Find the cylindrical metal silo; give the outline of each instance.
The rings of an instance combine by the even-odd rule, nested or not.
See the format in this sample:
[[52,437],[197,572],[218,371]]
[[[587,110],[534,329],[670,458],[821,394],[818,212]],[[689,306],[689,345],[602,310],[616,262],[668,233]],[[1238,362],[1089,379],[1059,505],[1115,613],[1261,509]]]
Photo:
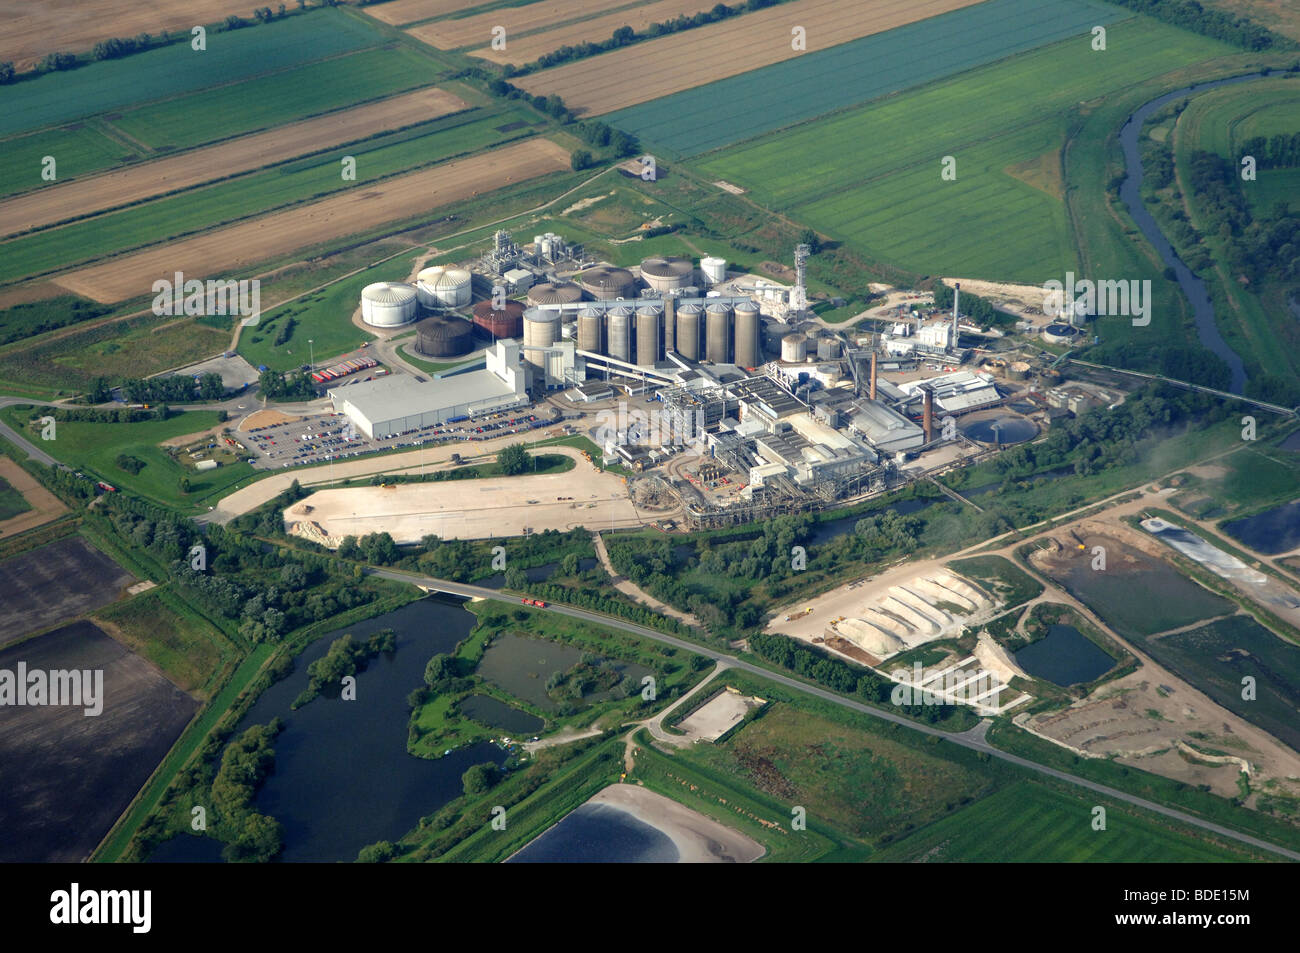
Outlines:
[[819,361],[836,360],[841,356],[841,346],[839,341],[835,338],[828,335],[823,335],[818,339],[817,346],[817,356]]
[[694,266],[690,259],[678,257],[656,257],[644,258],[641,264],[641,277],[651,289],[660,292],[677,289],[690,285],[694,274]]
[[631,325],[634,313],[632,307],[620,306],[607,311],[607,348],[609,356],[625,362],[631,362]]
[[686,359],[696,361],[700,360],[700,344],[702,317],[702,308],[697,304],[687,304],[677,308],[677,323],[675,339],[676,350]]
[[635,297],[637,284],[633,275],[625,269],[606,266],[597,266],[578,276],[581,288],[597,300],[610,300]]
[[531,287],[526,294],[530,305],[553,304],[572,304],[582,300],[583,295],[580,287],[570,282],[541,282]]
[[473,323],[493,339],[506,338],[520,339],[522,332],[522,320],[525,308],[522,303],[508,299],[502,309],[494,309],[490,300],[485,300],[476,304],[473,310]]
[[[561,321],[558,313],[529,308],[524,314],[524,345],[532,345],[538,347],[553,347],[561,338]],[[544,367],[546,362],[545,352],[524,348],[522,358],[538,367]]]
[[715,363],[728,363],[731,358],[731,326],[734,313],[731,305],[721,302],[715,302],[708,305],[706,311],[706,355],[708,360]]
[[1022,381],[1027,379],[1031,369],[1028,362],[1021,361],[1017,361],[1009,364],[1007,368],[1007,375],[1009,379],[1017,381]]
[[429,317],[417,323],[416,328],[417,335],[415,349],[420,354],[433,357],[449,357],[465,354],[472,350],[473,324],[454,316],[448,317]]
[[464,269],[454,267],[434,266],[422,270],[417,277],[417,291],[421,305],[427,309],[436,310],[464,307],[470,303],[472,278],[470,272]]
[[807,345],[805,335],[795,332],[783,337],[781,345],[781,360],[788,363],[803,362],[807,355]]
[[652,367],[663,358],[660,349],[660,330],[663,311],[659,306],[648,305],[639,308],[636,315],[637,353],[636,361],[639,365]]
[[363,320],[376,327],[392,327],[408,323],[416,317],[418,309],[418,298],[416,288],[403,282],[378,282],[366,286],[361,292],[361,305]]
[[578,334],[578,339],[577,347],[581,350],[597,353],[602,353],[602,332],[603,314],[599,309],[587,308],[579,312],[577,320]]
[[725,281],[727,260],[722,258],[709,256],[701,259],[701,268],[707,283],[713,285]]
[[751,301],[745,301],[738,304],[735,309],[735,364],[747,368],[757,367],[762,362],[762,352],[760,338],[760,312],[758,306]]

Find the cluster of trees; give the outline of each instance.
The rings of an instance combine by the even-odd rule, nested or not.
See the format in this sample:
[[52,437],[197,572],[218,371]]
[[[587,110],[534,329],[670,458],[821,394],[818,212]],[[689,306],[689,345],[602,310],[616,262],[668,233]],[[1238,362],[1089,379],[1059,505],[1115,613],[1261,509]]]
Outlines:
[[497,454],[497,462],[503,474],[508,476],[520,474],[527,469],[531,461],[522,444],[515,443],[504,448]]
[[[113,309],[85,299],[69,296],[51,301],[32,302],[14,305],[6,310],[4,326],[0,327],[0,345],[38,335],[45,332],[96,318],[108,313]],[[0,64],[0,83],[4,82],[4,64]]]
[[1119,5],[1179,27],[1252,51],[1262,51],[1275,46],[1282,47],[1290,46],[1289,42],[1251,20],[1204,6],[1196,0],[1115,0]]
[[296,319],[290,315],[279,329],[273,342],[274,346],[280,346],[286,344],[292,336],[296,326]]
[[269,399],[284,400],[307,400],[314,399],[316,395],[315,385],[309,373],[305,371],[292,371],[287,373],[268,369],[260,374],[259,383],[261,394]]
[[[1014,324],[1016,320],[1015,316],[1001,311],[984,298],[962,291],[959,308],[961,313],[968,316],[974,324],[985,326],[1009,326]],[[941,310],[951,308],[954,296],[954,290],[941,281],[936,281],[934,285],[934,297],[935,307]]]
[[345,537],[336,551],[341,559],[359,560],[372,564],[388,566],[396,563],[403,557],[391,535],[385,531],[365,535],[359,538],[351,535]]
[[[1208,230],[1224,241],[1231,270],[1253,282],[1267,279],[1286,280],[1300,279],[1300,216],[1283,203],[1279,203],[1268,213],[1256,220],[1241,190],[1235,167],[1216,153],[1199,150],[1191,155],[1189,165],[1190,186]],[[1300,135],[1295,143],[1300,148]]]
[[1257,136],[1245,141],[1241,148],[1242,154],[1253,156],[1256,160],[1258,169],[1290,168],[1300,166],[1300,131],[1289,135],[1280,134],[1269,137]]
[[145,462],[137,458],[123,453],[117,455],[114,462],[118,468],[133,475],[137,475],[145,466]]
[[167,404],[162,403],[149,409],[139,408],[117,408],[105,409],[70,407],[47,408],[33,417],[48,415],[52,416],[58,421],[69,421],[103,423],[130,423],[154,420],[166,420],[175,415]]
[[274,858],[282,848],[282,832],[279,822],[273,818],[258,814],[251,809],[252,800],[259,786],[275,765],[273,743],[284,725],[277,717],[268,725],[251,727],[227,747],[211,788],[213,805],[219,813],[225,832],[232,836],[224,853],[228,861],[265,862]]
[[[210,401],[219,400],[225,396],[225,389],[220,373],[206,373],[197,377],[186,375],[175,375],[145,379],[129,378],[120,384],[125,401],[132,403],[188,402],[198,400]],[[93,381],[90,393],[91,403],[102,403],[111,399],[111,387],[107,378],[99,377]]]
[[383,629],[361,642],[353,641],[351,634],[345,634],[333,642],[325,655],[309,664],[307,670],[309,677],[308,687],[292,702],[291,709],[296,709],[316,698],[326,686],[337,686],[345,676],[364,670],[369,660],[381,653],[393,653],[396,648],[396,637],[393,629]]
[[466,795],[475,796],[483,794],[492,789],[501,779],[502,773],[499,767],[490,761],[472,766],[463,773],[462,778],[463,790]]

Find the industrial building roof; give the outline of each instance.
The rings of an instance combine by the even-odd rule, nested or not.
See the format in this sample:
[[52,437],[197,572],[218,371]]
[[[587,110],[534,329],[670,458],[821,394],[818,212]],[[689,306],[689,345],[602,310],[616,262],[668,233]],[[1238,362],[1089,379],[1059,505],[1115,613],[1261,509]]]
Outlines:
[[902,385],[901,389],[912,398],[919,396],[922,383],[933,387],[935,404],[940,409],[947,412],[960,412],[995,403],[1002,399],[990,377],[968,371],[958,371],[924,380],[912,382]]
[[457,375],[437,381],[420,382],[409,376],[394,376],[349,386],[346,390],[339,388],[330,389],[328,396],[345,400],[372,423],[404,417],[435,412],[461,404],[514,395],[514,390],[491,371],[481,370]]

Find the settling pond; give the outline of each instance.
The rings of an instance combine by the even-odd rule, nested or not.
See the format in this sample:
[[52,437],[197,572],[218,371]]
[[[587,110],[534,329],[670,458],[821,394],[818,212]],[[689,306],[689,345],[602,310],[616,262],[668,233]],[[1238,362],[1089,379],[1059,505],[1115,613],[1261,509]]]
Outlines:
[[1226,523],[1221,527],[1228,535],[1260,553],[1267,555],[1275,555],[1287,552],[1300,546],[1300,501],[1294,501],[1265,512]]
[[1029,674],[1063,687],[1091,681],[1106,673],[1115,663],[1109,655],[1072,626],[1061,624],[1051,624],[1045,637],[1017,651],[1014,657],[1017,664]]

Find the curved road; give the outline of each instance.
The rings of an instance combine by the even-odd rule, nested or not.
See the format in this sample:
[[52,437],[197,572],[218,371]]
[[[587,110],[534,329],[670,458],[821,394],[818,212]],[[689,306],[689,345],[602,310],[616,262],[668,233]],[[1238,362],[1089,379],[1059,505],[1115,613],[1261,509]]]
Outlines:
[[[767,669],[726,653],[619,619],[572,607],[549,603],[544,610],[624,631],[706,657],[730,667],[739,669],[854,711],[917,731],[1008,762],[1030,771],[1072,784],[1244,844],[1300,862],[1300,853],[1232,829],[1046,766],[998,749],[985,741],[988,721],[960,734],[952,734],[855,701],[825,689]],[[420,585],[436,591],[473,598],[502,600],[504,593],[496,590],[398,571],[370,568],[368,573],[387,579]]]

